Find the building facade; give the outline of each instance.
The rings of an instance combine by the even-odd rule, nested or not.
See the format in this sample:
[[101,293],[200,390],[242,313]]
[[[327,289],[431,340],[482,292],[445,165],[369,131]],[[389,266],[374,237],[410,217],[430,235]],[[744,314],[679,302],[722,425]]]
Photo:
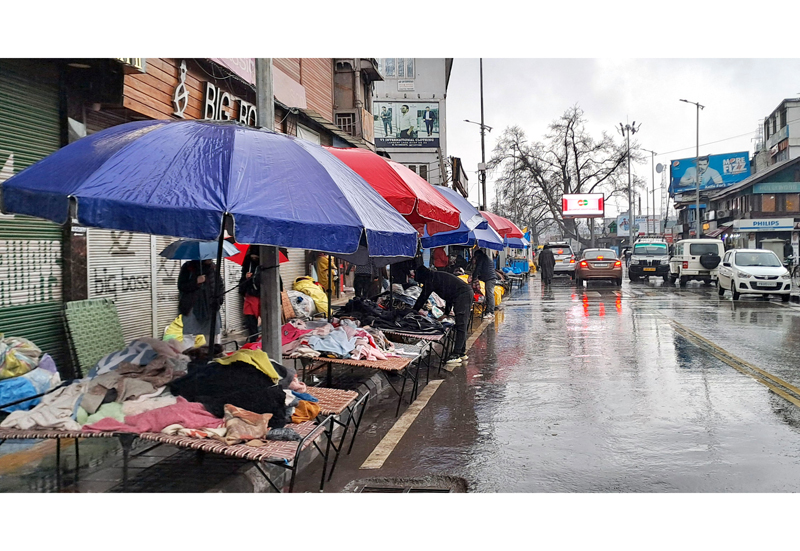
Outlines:
[[446,184],[449,180],[448,173],[451,169],[447,160],[446,97],[453,60],[448,58],[382,58],[377,60],[378,68],[383,80],[375,83],[372,100],[375,148],[379,152],[385,152],[394,160],[405,165],[430,183],[436,185]]

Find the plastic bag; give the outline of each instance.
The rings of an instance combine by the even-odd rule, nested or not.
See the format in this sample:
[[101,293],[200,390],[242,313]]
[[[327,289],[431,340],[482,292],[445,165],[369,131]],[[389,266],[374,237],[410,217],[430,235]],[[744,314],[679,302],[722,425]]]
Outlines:
[[312,298],[304,293],[294,290],[289,290],[287,292],[295,314],[299,318],[311,318],[316,312],[316,307]]
[[19,337],[3,338],[0,342],[0,380],[20,376],[30,371],[38,366],[40,357],[42,352],[32,341]]
[[[21,376],[11,379],[0,381],[0,404],[4,404],[46,392],[62,383],[60,377],[50,356],[46,354],[41,358],[40,366]],[[42,398],[36,398],[5,408],[1,411],[9,412],[20,410],[28,410],[40,402]]]

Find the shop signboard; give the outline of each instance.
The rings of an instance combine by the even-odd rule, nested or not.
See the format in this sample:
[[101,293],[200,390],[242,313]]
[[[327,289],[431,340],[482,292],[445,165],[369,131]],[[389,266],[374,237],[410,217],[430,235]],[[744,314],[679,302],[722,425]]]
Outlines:
[[604,194],[564,194],[562,197],[562,216],[565,218],[602,218],[604,215]]
[[698,159],[692,158],[673,160],[670,164],[670,185],[669,190],[670,196],[686,192],[692,192],[696,190],[696,176],[698,169],[695,165],[697,161],[701,175],[700,191],[725,188],[729,186],[742,181],[751,175],[748,151],[724,154],[703,156]]
[[790,231],[794,230],[794,218],[776,218],[774,219],[746,219],[734,220],[733,228],[741,232],[754,232],[777,231]]
[[617,237],[626,237],[630,236],[630,222],[629,218],[628,213],[623,213],[618,215],[616,229],[617,227]]
[[375,146],[381,148],[438,148],[440,144],[440,127],[439,102],[415,101],[417,102],[373,102],[374,138]]

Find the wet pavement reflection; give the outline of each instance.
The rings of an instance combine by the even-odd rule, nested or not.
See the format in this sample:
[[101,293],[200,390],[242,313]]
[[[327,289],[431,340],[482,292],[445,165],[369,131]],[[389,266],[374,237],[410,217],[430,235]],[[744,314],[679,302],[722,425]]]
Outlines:
[[420,476],[432,473],[463,477],[476,492],[794,492],[800,490],[800,409],[700,347],[676,328],[688,328],[727,352],[800,387],[800,365],[793,342],[800,328],[800,307],[775,300],[718,298],[716,288],[691,283],[684,289],[659,282],[613,285],[594,282],[578,289],[568,278],[556,278],[550,287],[544,287],[536,277],[505,301],[503,310],[470,349],[468,362],[453,371],[386,462],[381,476]]

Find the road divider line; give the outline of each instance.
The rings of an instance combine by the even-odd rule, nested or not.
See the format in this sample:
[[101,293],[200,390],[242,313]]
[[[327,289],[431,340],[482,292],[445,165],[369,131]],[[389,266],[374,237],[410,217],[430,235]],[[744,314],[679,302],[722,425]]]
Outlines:
[[[726,351],[709,340],[672,319],[667,318],[677,332],[718,359],[742,373],[751,377],[796,406],[800,407],[800,399],[796,398],[785,391],[785,389],[800,397],[800,389],[776,376]],[[771,383],[778,383],[782,388]]]
[[403,414],[384,437],[361,466],[360,469],[380,469],[420,413],[425,407],[444,380],[440,379],[430,381],[416,399]]

